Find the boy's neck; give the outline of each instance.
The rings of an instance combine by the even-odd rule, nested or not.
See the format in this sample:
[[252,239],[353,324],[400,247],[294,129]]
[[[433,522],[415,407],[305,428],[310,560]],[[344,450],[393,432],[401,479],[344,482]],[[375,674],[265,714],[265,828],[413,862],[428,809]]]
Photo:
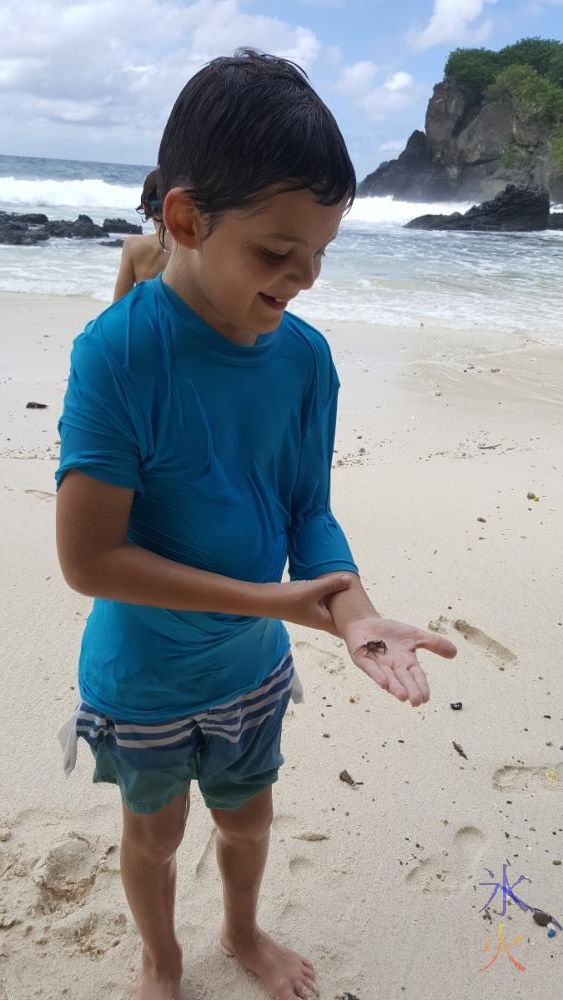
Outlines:
[[[241,347],[252,347],[256,345],[259,336],[255,333],[234,328],[230,328],[212,308],[194,282],[190,281],[189,266],[185,260],[181,261],[172,253],[162,274],[162,281],[169,287],[206,323],[214,330],[230,342]],[[184,273],[180,272],[179,267],[186,268]]]

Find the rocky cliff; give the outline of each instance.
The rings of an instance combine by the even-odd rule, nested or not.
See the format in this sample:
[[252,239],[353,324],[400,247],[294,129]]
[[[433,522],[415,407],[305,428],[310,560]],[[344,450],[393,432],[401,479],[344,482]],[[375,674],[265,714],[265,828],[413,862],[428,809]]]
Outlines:
[[508,94],[504,93],[491,100],[478,102],[456,84],[444,82],[436,86],[427,108],[425,130],[413,132],[400,158],[382,164],[362,181],[358,189],[359,196],[391,195],[406,200],[486,200],[493,197],[511,183],[519,186],[538,187],[548,190],[552,201],[563,201],[563,176],[555,161],[552,135],[541,115],[523,114]]

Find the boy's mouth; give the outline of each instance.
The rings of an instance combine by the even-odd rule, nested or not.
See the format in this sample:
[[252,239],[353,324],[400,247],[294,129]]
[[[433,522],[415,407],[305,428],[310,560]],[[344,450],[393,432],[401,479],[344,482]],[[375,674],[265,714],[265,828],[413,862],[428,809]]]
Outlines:
[[272,296],[268,295],[265,293],[259,293],[259,296],[263,302],[271,308],[277,311],[284,311],[288,304],[288,300],[282,299]]

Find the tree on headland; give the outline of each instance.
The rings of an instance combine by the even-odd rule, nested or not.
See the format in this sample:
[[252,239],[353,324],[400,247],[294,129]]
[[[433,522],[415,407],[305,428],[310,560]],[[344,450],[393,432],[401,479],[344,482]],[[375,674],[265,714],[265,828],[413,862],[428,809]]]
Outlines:
[[[483,104],[502,98],[508,99],[521,120],[543,126],[546,136],[550,136],[555,165],[563,172],[563,43],[555,40],[532,37],[523,39],[496,52],[483,48],[458,48],[451,53],[445,65],[444,80],[462,89],[472,103]],[[507,156],[515,155],[512,150],[507,150]]]
[[448,82],[453,83],[467,92],[476,100],[480,101],[484,99],[488,89],[506,70],[516,66],[522,66],[530,68],[556,86],[563,87],[563,43],[553,40],[545,40],[537,37],[523,39],[496,52],[485,48],[458,48],[451,53],[445,65],[444,78]]
[[496,52],[483,48],[476,48],[466,49],[458,48],[451,53],[446,63],[444,77],[447,82],[454,83],[465,91],[476,101],[481,100],[487,88],[494,82],[499,72],[498,56]]

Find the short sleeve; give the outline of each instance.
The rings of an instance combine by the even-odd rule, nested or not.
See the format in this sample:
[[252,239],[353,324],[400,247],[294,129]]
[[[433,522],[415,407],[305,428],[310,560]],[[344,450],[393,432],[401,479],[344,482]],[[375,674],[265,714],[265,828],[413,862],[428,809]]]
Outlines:
[[126,369],[112,354],[95,320],[76,340],[73,347],[70,372],[59,429],[61,444],[60,463],[55,476],[58,488],[68,470],[74,469],[110,484],[142,492],[139,422],[139,408],[128,379]]

